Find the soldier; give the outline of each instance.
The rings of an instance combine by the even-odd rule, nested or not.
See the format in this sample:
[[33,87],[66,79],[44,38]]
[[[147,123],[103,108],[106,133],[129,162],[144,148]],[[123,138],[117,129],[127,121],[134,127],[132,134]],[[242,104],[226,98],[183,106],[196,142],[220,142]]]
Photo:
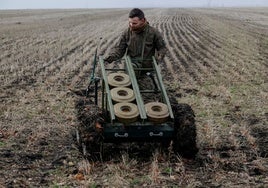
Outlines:
[[[137,8],[135,8],[130,11],[129,16],[129,27],[125,30],[123,32],[119,39],[118,43],[112,50],[109,55],[104,58],[104,61],[111,63],[123,57],[125,54],[130,56],[134,67],[141,68],[152,68],[152,56],[155,56],[157,58],[158,62],[162,62],[165,55],[167,51],[166,45],[162,36],[159,31],[155,28],[149,25],[149,23],[146,19],[143,11]],[[145,75],[146,71],[142,71],[144,72],[139,72],[139,75],[136,74],[140,88],[141,89],[153,89],[154,87],[151,78]]]
[[136,67],[148,68],[152,67],[152,56],[157,56],[158,61],[162,61],[164,57],[167,50],[165,43],[162,36],[159,31],[155,28],[149,25],[149,23],[146,19],[144,15],[143,11],[137,8],[135,8],[130,11],[129,16],[129,27],[124,31],[120,37],[118,44],[113,48],[111,52],[108,56],[104,58],[104,61],[110,63],[123,57],[125,54],[131,57],[133,63],[137,64]]

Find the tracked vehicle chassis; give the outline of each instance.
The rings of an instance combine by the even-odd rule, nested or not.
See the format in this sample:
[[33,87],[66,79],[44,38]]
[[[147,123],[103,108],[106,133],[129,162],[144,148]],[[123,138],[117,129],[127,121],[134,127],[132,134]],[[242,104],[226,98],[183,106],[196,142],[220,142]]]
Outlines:
[[[138,142],[155,142],[166,143],[173,142],[173,148],[175,152],[187,157],[191,158],[195,156],[198,150],[196,146],[196,130],[194,118],[194,113],[191,107],[186,104],[178,104],[175,99],[171,103],[164,86],[158,65],[154,57],[152,57],[153,68],[133,68],[133,61],[130,57],[126,56],[124,60],[124,69],[114,68],[112,69],[106,68],[102,57],[98,58],[102,74],[100,78],[94,78],[92,82],[94,86],[90,96],[88,96],[90,104],[85,103],[79,107],[80,110],[78,114],[81,124],[78,128],[76,133],[77,141],[84,155],[93,155],[101,152],[103,143]],[[142,71],[146,71],[152,80],[154,87],[153,89],[141,89],[137,80],[137,75]],[[156,94],[161,97],[154,103],[147,105],[143,97],[143,93]],[[118,95],[119,99],[114,100],[110,90],[118,86]],[[133,90],[135,98],[129,97],[133,101],[124,101],[120,102],[120,98],[124,99],[128,98],[130,89]],[[108,79],[110,75],[115,73],[119,73],[112,76],[112,82]],[[101,80],[101,87],[97,86]],[[117,107],[119,103],[119,114]],[[121,88],[129,88],[129,89],[120,89]],[[121,83],[126,85],[120,85]]]

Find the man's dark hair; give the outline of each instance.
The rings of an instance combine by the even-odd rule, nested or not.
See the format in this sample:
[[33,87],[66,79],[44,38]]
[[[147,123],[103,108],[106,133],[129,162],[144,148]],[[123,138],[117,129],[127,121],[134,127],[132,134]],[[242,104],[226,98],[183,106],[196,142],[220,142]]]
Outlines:
[[141,19],[145,18],[144,13],[143,11],[138,8],[135,8],[131,10],[129,14],[129,18],[139,17],[137,18]]

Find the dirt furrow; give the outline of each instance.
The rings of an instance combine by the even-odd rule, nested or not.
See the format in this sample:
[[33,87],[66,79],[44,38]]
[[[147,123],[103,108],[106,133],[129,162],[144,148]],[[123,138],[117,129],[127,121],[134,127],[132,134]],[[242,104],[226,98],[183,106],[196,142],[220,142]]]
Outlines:
[[174,69],[172,67],[175,62],[173,60],[172,62],[170,57],[172,52],[172,48],[169,46],[172,45],[168,39],[167,35],[169,35],[169,34],[166,30],[167,26],[168,18],[167,18],[163,16],[161,20],[155,21],[154,21],[152,25],[158,29],[162,34],[165,41],[168,49],[169,49],[169,51],[164,60],[164,63],[160,65],[162,69],[163,75],[165,75],[164,78],[165,80],[169,80],[170,78],[173,80],[177,80],[177,75],[178,74],[174,73]]
[[[248,44],[243,45],[243,48],[242,48],[238,46],[233,46],[232,41],[228,42],[228,36],[226,36],[226,33],[214,30],[215,24],[210,26],[206,26],[205,21],[204,24],[200,23],[200,28],[204,27],[204,26],[209,28],[206,28],[208,35],[204,33],[204,36],[211,36],[215,42],[216,38],[217,38],[221,40],[221,46],[226,46],[223,51],[219,51],[222,56],[221,58],[226,61],[228,59],[227,63],[232,61],[232,64],[229,64],[229,66],[235,65],[237,61],[241,61],[242,59],[241,65],[243,66],[237,66],[235,67],[233,66],[233,69],[239,72],[243,71],[244,72],[240,73],[246,76],[251,76],[249,75],[253,73],[247,73],[249,72],[243,70],[254,70],[252,71],[257,72],[260,70],[256,70],[252,69],[252,64],[254,68],[255,67],[259,67],[258,63],[255,63],[259,61],[260,61],[258,55],[254,46],[251,46],[254,42],[250,45]],[[234,38],[235,37],[231,34],[228,35],[232,38],[231,40],[235,41],[239,44],[240,39]],[[248,36],[248,41],[252,40],[253,41],[255,40],[253,38]],[[233,27],[231,32],[236,33],[236,32]],[[239,50],[235,50],[236,54],[234,54],[234,50],[231,49],[235,48]],[[244,34],[242,35],[246,35],[246,31],[242,33]],[[197,28],[197,32],[201,30]],[[249,43],[247,42],[243,41],[245,42],[243,43]],[[253,55],[248,55],[251,54]]]
[[[168,22],[166,26],[167,29],[166,30],[168,31],[166,35],[167,37],[167,42],[169,50],[169,54],[171,55],[170,61],[171,67],[168,68],[168,70],[172,71],[171,74],[178,80],[180,80],[180,82],[184,82],[185,81],[189,82],[193,81],[193,79],[192,75],[188,72],[186,67],[184,66],[187,66],[187,57],[181,52],[183,51],[178,50],[181,45],[182,44],[177,43],[175,39],[177,37],[174,33],[173,27],[171,22]],[[174,70],[177,70],[177,72],[174,72]]]
[[[191,16],[190,17],[191,21],[191,25],[189,22],[185,22],[184,24],[185,30],[190,32],[187,36],[192,38],[192,40],[188,40],[192,43],[189,45],[193,48],[192,53],[194,53],[194,56],[197,56],[197,59],[202,63],[204,67],[202,68],[204,69],[208,68],[211,72],[217,71],[218,69],[218,67],[214,61],[214,63],[210,63],[206,60],[215,58],[217,60],[218,59],[214,57],[216,56],[214,48],[219,48],[219,45],[214,44],[215,40],[216,39],[212,39],[207,42],[203,35],[197,32],[196,31],[196,30],[200,32],[201,28],[197,27],[196,26],[196,22],[198,22],[200,18],[201,17],[193,19],[195,18]],[[214,53],[214,54],[212,53],[213,51]]]
[[[199,42],[192,31],[191,26],[187,27],[186,24],[187,26],[188,21],[185,21],[179,20],[175,23],[178,23],[176,27],[178,28],[177,31],[181,29],[181,33],[182,39],[186,45],[185,44],[185,48],[189,56],[189,59],[191,59],[192,65],[196,70],[197,68],[197,74],[199,81],[202,77],[202,75],[205,75],[209,73],[208,68],[212,69],[210,67],[206,66],[202,63],[203,57],[199,55],[199,52],[203,50],[202,48],[198,46]],[[190,18],[185,18],[185,20],[191,20],[192,18],[188,15],[186,16]],[[182,18],[185,15],[181,15]]]
[[[198,48],[197,52],[199,53],[204,52],[201,54],[205,54],[205,52],[209,52],[207,53],[210,54],[210,57],[215,57],[215,59],[219,59],[221,61],[223,60],[218,58],[218,51],[215,51],[215,49],[221,48],[219,47],[223,45],[223,42],[219,40],[219,37],[221,37],[215,34],[214,36],[209,35],[212,29],[213,31],[212,27],[210,30],[203,30],[201,26],[200,28],[201,23],[200,25],[189,25],[188,21],[187,23],[186,21],[185,24],[186,30],[190,30],[193,35],[195,35],[195,37],[193,38],[197,39],[198,38],[200,42],[198,42],[199,47]],[[200,18],[199,20],[201,20]],[[218,65],[220,65],[219,63]]]
[[182,65],[185,66],[186,70],[188,70],[190,75],[191,74],[194,78],[195,80],[199,82],[202,77],[200,77],[200,74],[205,74],[205,72],[207,72],[203,66],[199,63],[200,59],[193,54],[195,54],[195,50],[199,50],[198,49],[194,49],[194,46],[192,45],[193,41],[193,38],[188,35],[192,35],[191,34],[189,31],[185,30],[185,28],[181,22],[175,18],[175,19],[174,23],[178,23],[176,24],[174,24],[173,28],[180,42],[178,44],[178,48],[176,49],[180,49],[184,55],[186,59],[185,64]]

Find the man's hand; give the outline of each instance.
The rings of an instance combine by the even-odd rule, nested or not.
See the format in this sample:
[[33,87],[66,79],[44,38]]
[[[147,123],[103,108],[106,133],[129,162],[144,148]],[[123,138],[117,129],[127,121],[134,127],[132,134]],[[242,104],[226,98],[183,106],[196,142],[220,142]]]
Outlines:
[[109,57],[104,58],[104,62],[112,63],[113,62],[113,58],[111,56],[107,56]]
[[157,58],[159,62],[163,62],[165,55],[163,54],[158,54],[158,57]]

